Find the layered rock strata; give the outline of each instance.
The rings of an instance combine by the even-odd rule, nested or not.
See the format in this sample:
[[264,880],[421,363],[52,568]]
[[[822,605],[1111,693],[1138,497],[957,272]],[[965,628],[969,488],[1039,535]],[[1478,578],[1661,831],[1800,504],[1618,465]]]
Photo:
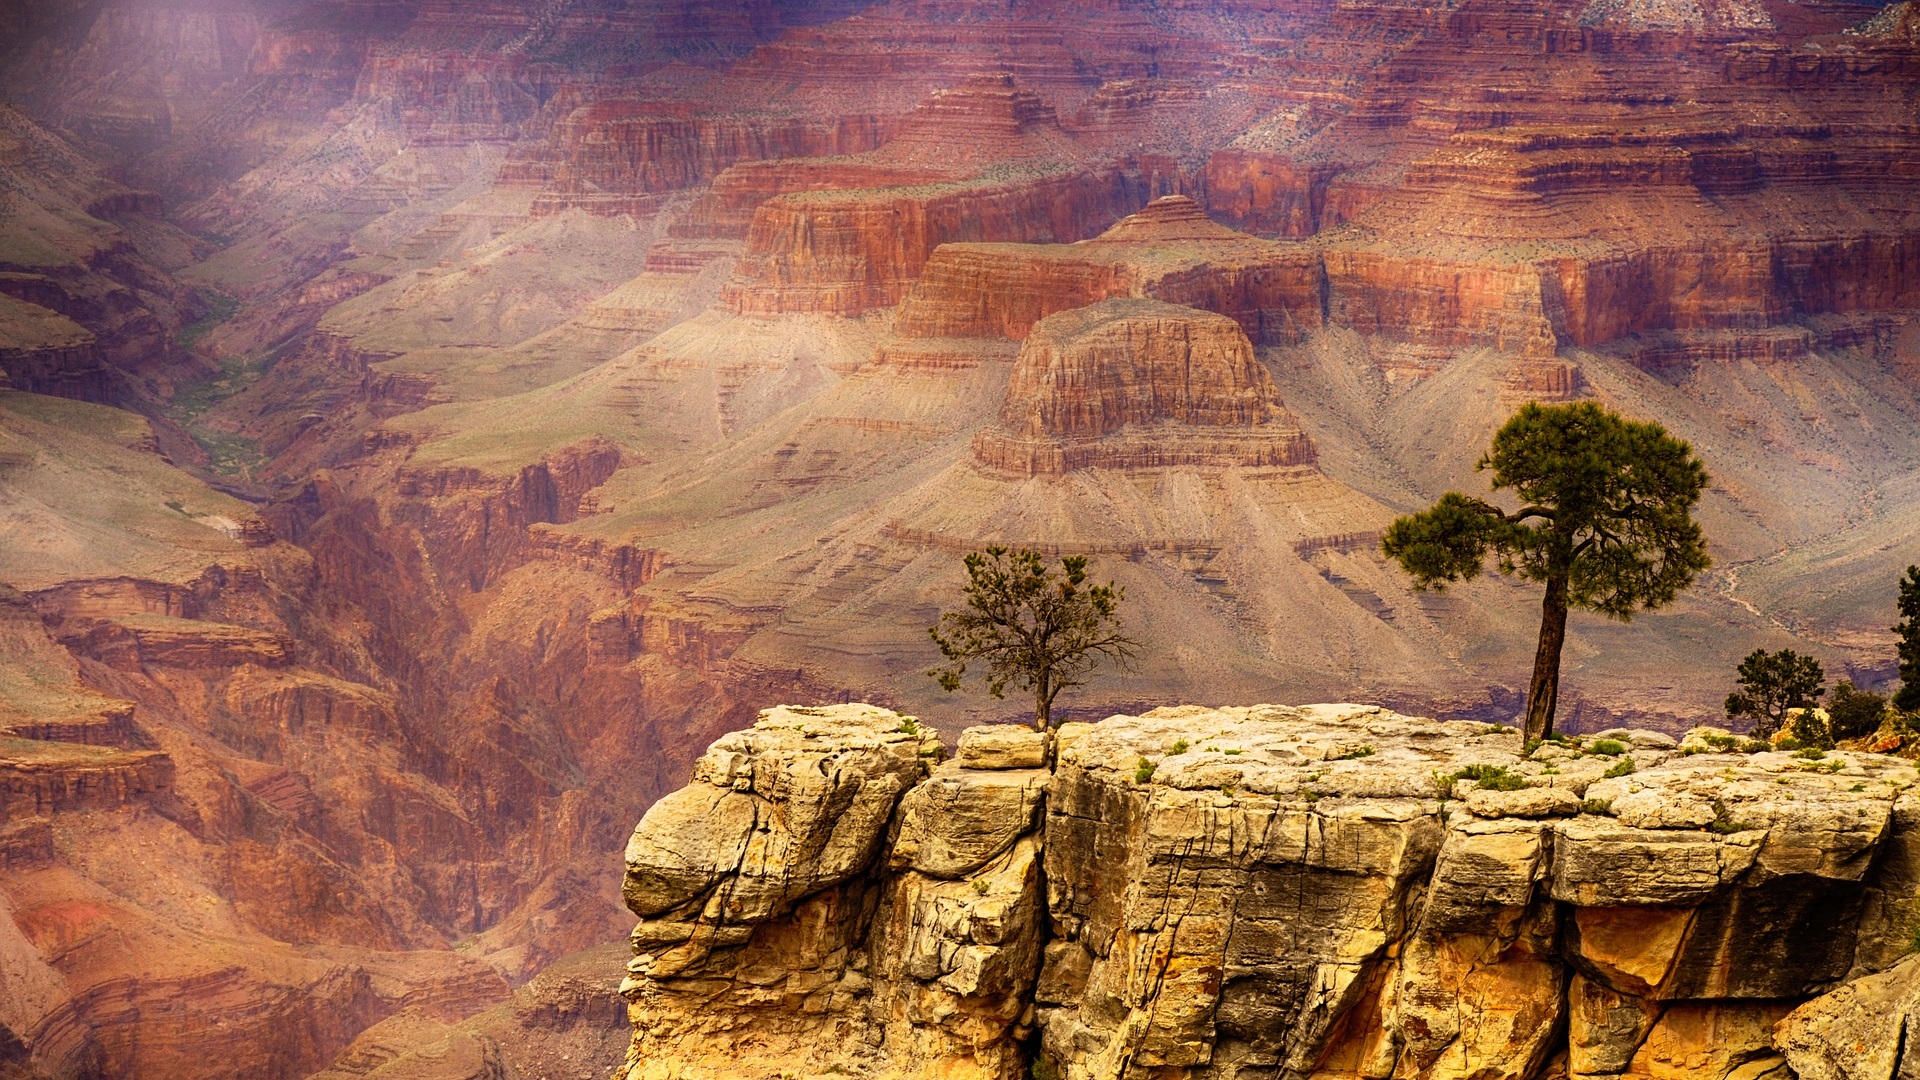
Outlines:
[[706,235],[727,235],[756,197],[765,199],[753,212],[741,263],[723,298],[735,313],[764,316],[800,312],[850,315],[897,303],[938,246],[952,242],[1065,243],[1094,235],[1144,202],[1136,176],[1094,158],[1061,130],[1053,109],[1007,74],[974,77],[923,102],[898,136],[875,152],[838,160],[773,162],[717,178],[713,192],[691,215]]
[[1885,1078],[1903,1052],[1893,1036],[1858,1045],[1858,1033],[1895,1029],[1915,1003],[1915,964],[1904,964],[1920,818],[1912,763],[1870,754],[1721,753],[1728,740],[1617,730],[1585,750],[1551,743],[1529,755],[1512,729],[1414,718],[1362,705],[1168,709],[1063,726],[1052,740],[1017,728],[969,729],[952,763],[912,718],[864,705],[774,709],[710,747],[687,786],[650,809],[628,845],[625,897],[641,919],[623,992],[636,1028],[623,1080],[732,1076],[1155,1077],[1529,1078],[1543,1075],[1726,1078]]
[[1300,245],[1261,240],[1217,224],[1190,197],[1175,195],[1159,198],[1090,241],[1077,244],[946,244],[933,253],[918,281],[903,299],[895,330],[901,338],[1024,338],[1034,324],[1050,315],[1113,297],[1152,298],[1229,315],[1256,341],[1269,344],[1291,343],[1323,323],[1325,273],[1318,254]]
[[1029,475],[1063,473],[1086,468],[1141,468],[1180,465],[1249,466],[1302,466],[1314,463],[1312,443],[1280,406],[1277,392],[1241,327],[1231,318],[1152,300],[1112,299],[1048,317],[1035,324],[1015,366],[999,425],[982,431],[973,442],[976,460],[990,467]]

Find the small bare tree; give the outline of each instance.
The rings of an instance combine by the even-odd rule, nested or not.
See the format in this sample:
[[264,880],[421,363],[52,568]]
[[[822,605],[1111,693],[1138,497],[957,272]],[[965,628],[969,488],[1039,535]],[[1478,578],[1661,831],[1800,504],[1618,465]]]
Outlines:
[[1044,731],[1052,726],[1052,703],[1063,689],[1083,685],[1103,659],[1130,671],[1137,642],[1123,635],[1116,612],[1125,590],[1117,585],[1087,585],[1085,556],[1064,556],[1056,573],[1036,551],[991,547],[965,556],[968,577],[966,609],[944,613],[929,633],[948,662],[927,672],[948,692],[958,689],[971,661],[985,662],[988,692],[1000,698],[1009,684],[1034,694],[1036,728]]

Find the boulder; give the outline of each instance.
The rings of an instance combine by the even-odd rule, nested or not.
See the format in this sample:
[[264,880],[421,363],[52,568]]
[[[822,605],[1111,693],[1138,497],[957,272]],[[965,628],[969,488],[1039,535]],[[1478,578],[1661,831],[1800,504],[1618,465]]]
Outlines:
[[1910,957],[1887,971],[1856,979],[1793,1010],[1773,1028],[1773,1043],[1783,1052],[1794,1075],[1803,1080],[1905,1080],[1920,1071],[1920,1053],[1912,1044],[1910,1024],[1920,1013],[1920,957]]
[[1033,830],[1051,774],[1043,769],[981,771],[950,762],[905,796],[898,811],[898,829],[888,860],[893,869],[910,868],[937,878],[954,879],[970,875],[1009,849],[1018,838]]
[[964,730],[959,737],[956,759],[964,768],[983,770],[1040,768],[1045,764],[1048,734],[1021,726],[1000,724],[971,727]]

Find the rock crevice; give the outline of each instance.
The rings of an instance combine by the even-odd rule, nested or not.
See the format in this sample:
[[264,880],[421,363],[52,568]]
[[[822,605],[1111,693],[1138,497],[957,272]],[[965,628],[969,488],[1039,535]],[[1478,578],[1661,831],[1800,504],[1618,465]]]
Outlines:
[[866,705],[767,709],[753,728],[715,742],[687,786],[648,811],[628,849],[627,902],[642,918],[624,992],[636,1030],[622,1078],[736,1076],[1016,1077],[1395,1078],[1674,1077],[1867,1080],[1899,1067],[1851,1045],[1845,1032],[1906,1023],[1920,963],[1898,964],[1909,919],[1885,908],[1910,876],[1918,776],[1909,762],[1867,754],[1730,754],[1649,732],[1612,732],[1614,754],[1549,745],[1527,754],[1517,731],[1346,705],[1173,708],[1060,728],[1048,757],[1042,735],[1011,728],[969,729],[952,763],[915,720]]

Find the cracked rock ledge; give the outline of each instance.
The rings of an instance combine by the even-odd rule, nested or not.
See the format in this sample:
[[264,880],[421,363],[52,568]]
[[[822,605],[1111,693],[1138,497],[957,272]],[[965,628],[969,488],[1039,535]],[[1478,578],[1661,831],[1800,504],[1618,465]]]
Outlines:
[[936,735],[893,711],[855,704],[766,709],[752,728],[722,736],[696,764],[691,783],[649,809],[627,848],[624,899],[640,919],[623,991],[635,1032],[618,1080],[847,1076],[1003,1080],[1018,1078],[1566,1080],[1893,1080],[1920,1077],[1909,1021],[1920,1012],[1920,802],[1912,763],[1872,754],[1723,753],[1707,728],[1679,741],[1653,732],[1606,732],[1608,755],[1550,744],[1526,757],[1517,731],[1346,705],[1163,708],[1059,729],[1049,769],[1045,737],[1016,727],[969,728],[949,762]]

